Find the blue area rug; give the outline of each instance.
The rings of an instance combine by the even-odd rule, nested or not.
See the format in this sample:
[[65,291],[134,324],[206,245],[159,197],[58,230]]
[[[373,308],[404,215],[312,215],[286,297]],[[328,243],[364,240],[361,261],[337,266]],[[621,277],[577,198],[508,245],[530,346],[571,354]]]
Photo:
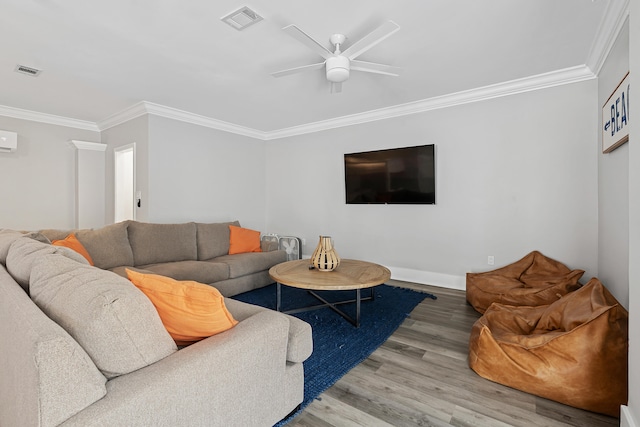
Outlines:
[[[311,325],[313,332],[313,353],[304,363],[305,381],[304,398],[299,411],[276,425],[281,426],[285,424],[350,370],[364,360],[390,336],[417,305],[425,298],[437,299],[433,295],[402,288],[381,285],[374,288],[375,300],[361,302],[361,327],[357,328],[329,308],[293,314]],[[320,303],[304,290],[282,286],[282,307],[283,311]],[[276,295],[276,284],[232,297],[240,301],[275,309]],[[355,298],[355,291],[327,291],[317,293],[331,302],[347,299]],[[355,317],[355,303],[338,306],[350,316]],[[369,290],[361,290],[363,298],[369,296]]]

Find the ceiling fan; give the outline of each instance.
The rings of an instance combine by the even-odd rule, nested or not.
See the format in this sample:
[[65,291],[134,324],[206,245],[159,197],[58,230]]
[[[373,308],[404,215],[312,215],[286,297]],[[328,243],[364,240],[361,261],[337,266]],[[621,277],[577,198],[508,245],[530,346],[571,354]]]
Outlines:
[[342,44],[346,41],[346,36],[342,34],[334,34],[329,39],[336,49],[332,52],[294,25],[290,25],[283,28],[288,34],[311,49],[325,59],[323,62],[283,70],[270,74],[277,78],[301,72],[326,68],[326,78],[331,84],[331,92],[342,92],[342,83],[350,77],[350,70],[360,71],[398,77],[399,68],[387,65],[356,60],[356,58],[393,34],[401,28],[394,21],[387,21],[367,35],[349,46],[346,50],[341,51]]

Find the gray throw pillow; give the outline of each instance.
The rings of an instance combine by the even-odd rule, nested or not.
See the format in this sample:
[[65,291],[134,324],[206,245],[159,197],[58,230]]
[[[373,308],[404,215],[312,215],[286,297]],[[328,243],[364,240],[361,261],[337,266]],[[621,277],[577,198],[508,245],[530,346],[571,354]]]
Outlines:
[[155,308],[149,299],[129,281],[114,273],[86,265],[76,263],[58,254],[41,256],[34,264],[31,276],[31,298],[46,314],[60,325],[80,344],[93,360],[96,365],[107,378],[113,378],[147,366],[171,354],[177,350],[175,343],[164,327]]
[[6,260],[9,250],[10,245],[19,238],[24,235],[18,231],[13,230],[9,229],[0,229],[0,263],[6,266]]
[[76,263],[87,265],[88,261],[80,254],[66,247],[53,246],[30,238],[25,236],[21,236],[10,245],[6,260],[7,269],[17,283],[18,282],[28,293],[31,272],[34,262],[45,254],[59,254],[71,260]]

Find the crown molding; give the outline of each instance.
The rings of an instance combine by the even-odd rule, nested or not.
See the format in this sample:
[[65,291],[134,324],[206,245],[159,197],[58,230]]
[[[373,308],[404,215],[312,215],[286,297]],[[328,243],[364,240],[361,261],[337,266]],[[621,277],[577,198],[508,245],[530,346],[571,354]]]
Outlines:
[[147,102],[142,102],[144,103],[148,113],[159,116],[184,122],[219,130],[258,139],[265,140],[265,133],[261,131],[227,122],[173,108]]
[[92,122],[69,118],[50,114],[33,111],[2,105],[0,105],[0,116],[10,117],[18,119],[26,120],[56,125],[97,132],[100,131],[96,123]]
[[101,151],[106,151],[107,144],[101,143],[92,142],[76,140],[71,140],[70,143],[75,146],[78,150]]
[[262,131],[149,102],[141,101],[97,123],[83,121],[3,106],[0,106],[0,115],[100,132],[146,114],[154,115],[245,136],[264,141],[273,140],[393,118],[481,101],[588,80],[596,77],[591,68],[585,65],[581,65],[538,75],[441,96],[327,120],[271,131]]
[[96,124],[100,131],[103,131],[115,126],[122,124],[128,121],[144,115],[148,113],[145,106],[145,102],[139,102],[131,106],[110,116]]
[[469,90],[390,107],[370,111],[288,128],[266,133],[265,140],[272,140],[360,124],[445,108],[482,101],[562,85],[593,79],[596,75],[585,65],[565,69]]
[[241,126],[204,116],[146,101],[142,101],[122,111],[117,113],[98,123],[99,130],[105,130],[123,123],[146,114],[154,115],[206,127],[263,140],[265,136],[263,132],[250,128]]
[[629,0],[617,0],[609,2],[607,8],[599,26],[587,59],[587,66],[592,70],[595,75],[599,75],[600,71],[627,19],[628,19],[630,7]]

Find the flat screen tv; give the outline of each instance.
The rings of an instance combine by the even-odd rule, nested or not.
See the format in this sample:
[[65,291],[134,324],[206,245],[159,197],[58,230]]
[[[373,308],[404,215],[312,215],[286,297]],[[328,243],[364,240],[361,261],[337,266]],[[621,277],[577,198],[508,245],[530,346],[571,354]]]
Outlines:
[[435,204],[435,145],[427,145],[344,154],[346,204]]

